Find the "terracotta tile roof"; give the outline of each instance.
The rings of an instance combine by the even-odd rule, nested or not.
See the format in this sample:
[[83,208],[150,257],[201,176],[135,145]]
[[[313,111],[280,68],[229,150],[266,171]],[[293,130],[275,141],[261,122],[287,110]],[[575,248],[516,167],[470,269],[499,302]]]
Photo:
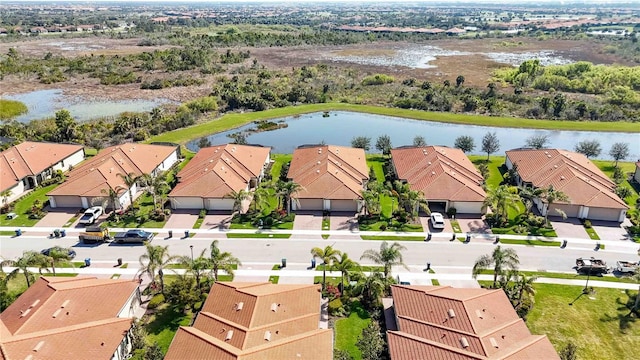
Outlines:
[[516,149],[506,151],[506,156],[513,164],[517,164],[519,177],[526,183],[538,188],[546,188],[550,185],[568,195],[572,205],[578,205],[592,207],[627,209],[627,204],[614,193],[615,183],[611,180],[584,155],[564,150],[550,149]]
[[131,328],[132,318],[118,318],[125,305],[138,289],[139,282],[130,280],[98,279],[94,277],[81,277],[65,278],[41,277],[11,305],[0,314],[0,327],[2,334],[0,338],[0,348],[6,358],[15,358],[22,359],[31,354],[34,359],[62,359],[77,358],[110,359],[126,333]]
[[131,173],[136,175],[149,174],[173,153],[178,148],[171,146],[156,145],[133,143],[127,143],[103,149],[96,155],[68,173],[65,182],[47,194],[48,195],[103,196],[102,189],[126,187],[119,174],[125,175]]
[[206,198],[221,198],[233,191],[239,191],[246,188],[250,180],[260,175],[264,164],[268,160],[271,148],[264,147],[230,144],[202,148],[178,174],[179,182],[168,196],[196,196]]
[[557,353],[546,337],[531,335],[523,321],[518,317],[504,293],[500,290],[470,289],[457,289],[449,287],[432,286],[403,286],[393,285],[392,290],[395,312],[399,331],[389,331],[388,336],[391,359],[502,359],[508,356],[520,359],[558,359]]
[[348,200],[361,198],[360,193],[369,178],[364,149],[327,145],[322,146],[313,146],[298,148],[294,150],[292,159],[287,177],[305,188],[295,195],[299,198],[332,199],[343,199]]
[[458,149],[439,146],[428,146],[426,147],[404,147],[391,150],[392,161],[399,179],[407,182],[413,191],[421,191],[429,201],[438,200],[479,202],[484,201],[486,194],[482,188],[483,178],[475,167],[463,152]]
[[79,151],[83,151],[83,146],[79,145],[38,142],[32,142],[26,141],[5,150],[0,153],[0,191],[13,187],[26,176],[33,176],[39,174],[48,168]]
[[209,296],[192,327],[181,327],[169,348],[166,359],[182,359],[188,353],[191,358],[240,359],[298,358],[307,359],[332,359],[332,330],[318,330],[320,296],[319,287],[315,285],[298,285],[262,283],[229,283],[217,282],[212,288]]

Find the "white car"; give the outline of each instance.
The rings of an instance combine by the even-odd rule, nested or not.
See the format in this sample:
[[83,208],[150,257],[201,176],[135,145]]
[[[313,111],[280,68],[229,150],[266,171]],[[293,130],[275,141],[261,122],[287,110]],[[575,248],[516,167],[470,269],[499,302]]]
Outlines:
[[102,207],[98,206],[97,206],[87,209],[82,216],[79,221],[79,224],[88,225],[95,223],[95,222],[103,212],[103,211]]
[[445,229],[445,224],[443,214],[435,212],[437,213],[432,213],[430,217],[431,224],[434,229]]

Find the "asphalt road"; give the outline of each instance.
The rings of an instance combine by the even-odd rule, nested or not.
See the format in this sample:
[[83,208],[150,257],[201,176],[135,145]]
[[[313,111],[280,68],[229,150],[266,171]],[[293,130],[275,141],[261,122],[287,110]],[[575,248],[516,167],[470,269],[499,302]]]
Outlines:
[[[362,240],[355,236],[353,240],[334,240],[330,238],[326,240],[282,239],[227,239],[219,237],[220,247],[247,263],[279,263],[283,257],[290,263],[311,263],[310,249],[314,247],[330,245],[339,250],[348,253],[351,258],[358,260],[363,252],[368,249],[379,249],[381,242]],[[26,250],[39,250],[56,245],[73,248],[77,253],[77,260],[90,258],[94,261],[115,261],[121,257],[124,262],[137,263],[139,256],[146,252],[143,245],[123,245],[111,243],[92,246],[78,243],[77,235],[53,240],[43,236],[23,236],[17,237],[0,236],[0,255],[5,259],[17,258]],[[611,267],[618,260],[637,261],[637,254],[629,248],[595,251],[589,246],[568,247],[564,249],[553,247],[510,245],[501,245],[514,248],[518,253],[521,263],[521,269],[530,270],[571,271],[576,258],[593,256],[604,259]],[[401,242],[408,249],[403,252],[404,262],[408,265],[425,265],[428,261],[434,266],[461,266],[470,267],[479,256],[490,253],[495,246],[491,242],[479,241],[467,244],[439,239],[431,242],[411,241]],[[170,254],[175,255],[190,255],[192,244],[194,257],[198,255],[201,251],[208,248],[213,238],[165,239],[157,236],[151,244],[158,245],[168,245]]]

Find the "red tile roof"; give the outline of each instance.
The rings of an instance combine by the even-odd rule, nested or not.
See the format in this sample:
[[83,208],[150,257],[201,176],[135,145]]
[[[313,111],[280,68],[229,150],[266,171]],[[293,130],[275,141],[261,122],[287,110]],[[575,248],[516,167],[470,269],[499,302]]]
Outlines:
[[225,283],[217,282],[212,288],[209,296],[192,327],[180,327],[169,349],[165,359],[182,359],[188,353],[191,358],[240,359],[274,359],[279,358],[332,359],[332,330],[318,330],[320,295],[318,285],[276,285],[269,283]]
[[596,166],[585,156],[581,154],[564,150],[550,149],[516,149],[507,151],[506,155],[512,164],[517,164],[518,174],[524,182],[538,188],[546,188],[550,186],[567,194],[573,205],[607,208],[624,209],[628,208],[625,202],[618,197],[614,192],[616,185]]
[[104,196],[103,189],[122,187],[126,189],[126,185],[118,174],[126,175],[132,173],[136,175],[149,174],[154,170],[173,153],[178,149],[173,146],[168,146],[133,143],[127,143],[103,149],[96,155],[68,173],[66,181],[46,195],[67,195],[99,197]]
[[525,324],[516,314],[503,291],[499,290],[471,289],[455,289],[450,287],[428,286],[392,286],[394,307],[399,331],[388,331],[389,348],[392,360],[419,359],[498,359],[508,358],[529,359],[558,359],[558,355],[546,337],[531,335]]
[[179,182],[168,196],[196,196],[206,198],[221,198],[233,191],[239,191],[246,188],[250,180],[259,176],[266,161],[268,161],[271,147],[264,147],[230,144],[201,148],[194,157],[178,174]]
[[287,177],[305,188],[298,192],[294,197],[301,198],[348,200],[361,198],[360,193],[369,178],[368,176],[369,170],[367,164],[364,150],[353,148],[329,145],[304,147],[295,149]]
[[84,149],[82,145],[51,143],[26,141],[3,151],[0,154],[0,191],[3,191],[14,186],[26,176],[34,176],[53,166],[68,157]]
[[440,200],[476,202],[484,201],[486,194],[481,185],[484,180],[481,175],[464,153],[459,149],[437,146],[429,146],[425,147],[404,147],[391,150],[392,161],[399,179],[407,182],[413,191],[421,191],[429,201]]

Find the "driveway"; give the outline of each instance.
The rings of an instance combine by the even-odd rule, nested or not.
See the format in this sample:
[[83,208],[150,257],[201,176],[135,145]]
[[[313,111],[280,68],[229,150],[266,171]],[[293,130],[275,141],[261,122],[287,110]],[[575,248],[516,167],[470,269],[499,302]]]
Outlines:
[[[67,223],[73,217],[82,210],[78,208],[60,208],[52,209],[50,208],[46,210],[49,212],[41,219],[36,223],[35,227],[64,227]],[[75,227],[79,218],[72,224],[69,224],[69,227]]]
[[569,238],[590,239],[590,238],[579,219],[573,218],[562,219],[561,217],[548,217],[559,239],[560,238]]
[[491,234],[491,230],[483,219],[481,214],[459,214],[455,216],[457,220],[462,232],[466,233]]
[[625,222],[622,223],[605,221],[592,221],[592,226],[595,231],[602,240],[619,240],[624,241],[629,240],[629,236],[623,226],[630,226],[631,224],[629,220],[625,218]]
[[453,230],[451,225],[449,219],[446,218],[444,219],[445,225],[444,229],[436,229],[432,228],[430,220],[430,217],[426,216],[420,216],[419,219],[423,229],[423,231],[428,232],[438,233],[441,232],[453,232]]
[[201,226],[202,229],[216,229],[214,228],[223,229],[228,229],[230,225],[231,220],[234,215],[228,211],[210,211],[205,217],[203,222]]
[[192,229],[194,225],[198,218],[199,212],[198,210],[175,210],[171,215],[165,224],[163,228],[172,229],[183,229],[185,230]]
[[294,230],[322,230],[322,222],[323,216],[322,211],[298,211],[295,215],[293,227]]
[[359,231],[359,225],[356,217],[354,213],[344,212],[332,212],[330,216],[330,230],[347,230],[353,232]]

